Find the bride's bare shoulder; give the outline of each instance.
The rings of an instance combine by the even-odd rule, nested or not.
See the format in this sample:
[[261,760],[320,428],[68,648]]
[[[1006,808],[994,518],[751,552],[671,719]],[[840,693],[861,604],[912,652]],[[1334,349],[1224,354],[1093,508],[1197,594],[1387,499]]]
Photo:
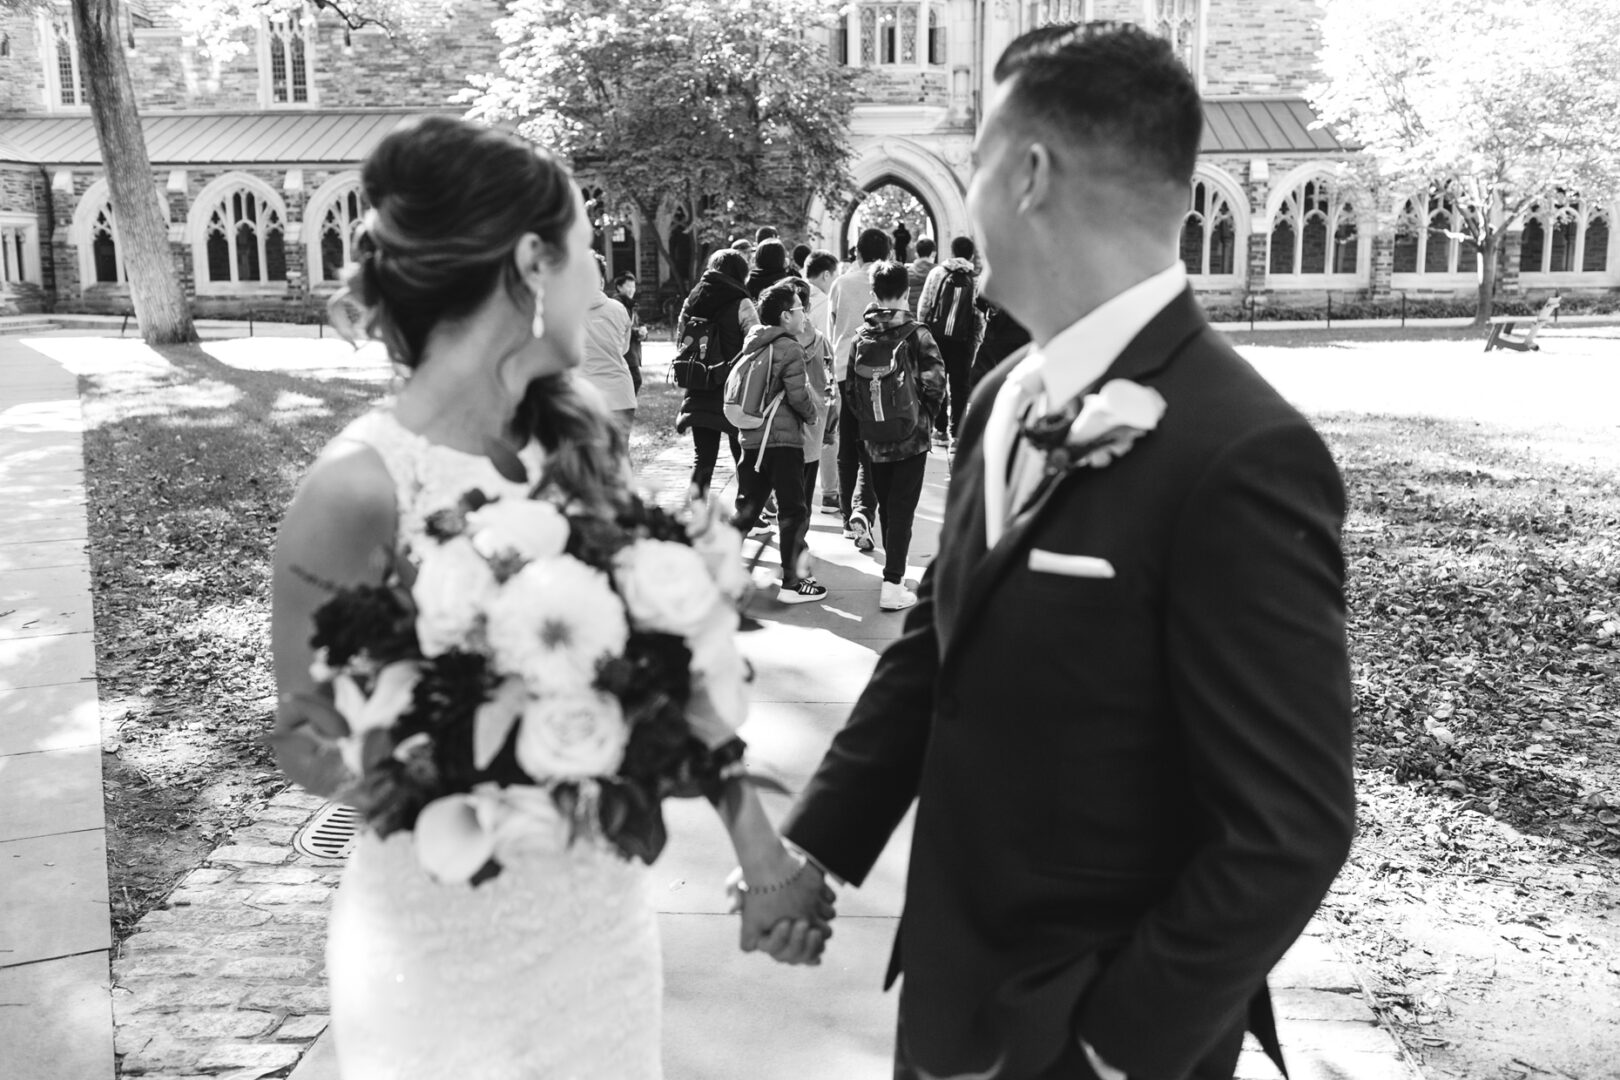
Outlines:
[[283,538],[312,526],[333,539],[373,539],[392,535],[396,513],[396,499],[393,481],[380,453],[366,442],[340,437],[331,441],[310,468],[298,486],[283,523]]

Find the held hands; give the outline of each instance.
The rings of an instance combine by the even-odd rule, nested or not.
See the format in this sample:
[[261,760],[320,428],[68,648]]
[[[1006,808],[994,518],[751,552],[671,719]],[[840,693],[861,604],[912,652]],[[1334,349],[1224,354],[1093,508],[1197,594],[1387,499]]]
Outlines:
[[727,876],[726,889],[733,913],[741,912],[740,945],[743,951],[763,951],[780,963],[818,965],[827,940],[833,935],[830,923],[835,916],[835,895],[815,866],[799,857],[787,854],[782,875],[749,888],[740,867]]

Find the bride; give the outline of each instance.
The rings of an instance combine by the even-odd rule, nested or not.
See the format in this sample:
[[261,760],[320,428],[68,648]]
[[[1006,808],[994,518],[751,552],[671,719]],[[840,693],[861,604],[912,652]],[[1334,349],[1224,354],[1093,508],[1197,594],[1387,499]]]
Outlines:
[[[446,117],[426,117],[387,136],[362,171],[369,212],[345,298],[365,311],[364,325],[408,376],[394,400],[357,419],[329,444],[305,476],[281,526],[275,553],[272,637],[280,704],[273,743],[285,772],[318,795],[339,793],[350,780],[334,749],[336,714],[295,701],[314,690],[311,618],[332,587],[381,582],[392,552],[408,558],[431,510],[475,486],[494,496],[527,491],[491,458],[513,455],[583,505],[609,512],[626,493],[625,447],[603,410],[582,394],[570,375],[582,352],[584,318],[599,282],[583,200],[563,164],[517,137]],[[646,1080],[660,1076],[661,969],[656,917],[646,869],[598,846],[579,843],[559,853],[527,852],[479,886],[438,883],[419,868],[409,831],[363,835],[345,871],[332,913],[328,946],[333,1031],[344,1080],[445,1076]],[[819,882],[779,840],[751,789],[734,781],[718,804],[748,886],[743,935],[766,949],[817,955],[824,930],[785,918]]]

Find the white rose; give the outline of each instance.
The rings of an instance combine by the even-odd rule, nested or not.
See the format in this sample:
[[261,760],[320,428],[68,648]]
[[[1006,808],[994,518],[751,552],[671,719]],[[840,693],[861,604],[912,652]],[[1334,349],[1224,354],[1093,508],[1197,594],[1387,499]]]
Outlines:
[[561,555],[568,540],[569,526],[565,517],[550,503],[522,498],[503,498],[467,515],[467,522],[475,548],[487,558],[514,556],[526,562]]
[[715,609],[723,604],[723,598],[701,555],[691,547],[674,541],[639,540],[622,550],[615,559],[614,577],[632,620],[638,627],[649,631],[689,636],[705,623]]
[[710,575],[725,596],[733,602],[740,600],[748,591],[752,583],[748,570],[743,560],[742,535],[733,527],[718,521],[710,521],[703,529],[692,536],[692,548],[702,559]]
[[488,564],[466,537],[455,537],[441,544],[424,544],[416,577],[411,589],[417,608],[416,627],[420,646],[425,657],[434,658],[454,648],[468,646],[494,593],[496,582]]
[[547,854],[559,852],[568,845],[569,825],[547,789],[531,785],[502,786],[487,782],[476,786],[473,795],[480,825],[493,838],[495,855],[504,862],[524,852]]
[[566,556],[533,561],[500,587],[488,609],[486,637],[499,672],[523,678],[535,694],[583,690],[594,680],[599,660],[622,653],[628,639],[629,630],[624,608],[605,574],[573,558]]
[[1103,385],[1096,393],[1087,395],[1070,429],[1066,442],[1071,447],[1085,446],[1103,440],[1120,443],[1126,450],[1139,436],[1155,429],[1166,411],[1166,401],[1157,390],[1123,379],[1114,379]]
[[736,645],[737,613],[730,608],[722,608],[687,642],[692,651],[692,695],[688,710],[688,723],[694,735],[711,748],[723,744],[735,735],[747,718],[747,698],[748,667]]
[[532,700],[524,710],[515,750],[520,767],[535,780],[611,776],[621,764],[630,733],[617,699],[600,691],[586,691],[549,695]]
[[415,847],[419,865],[436,880],[450,885],[468,882],[495,854],[495,838],[480,822],[476,800],[468,794],[454,794],[434,800],[420,811],[415,827]]

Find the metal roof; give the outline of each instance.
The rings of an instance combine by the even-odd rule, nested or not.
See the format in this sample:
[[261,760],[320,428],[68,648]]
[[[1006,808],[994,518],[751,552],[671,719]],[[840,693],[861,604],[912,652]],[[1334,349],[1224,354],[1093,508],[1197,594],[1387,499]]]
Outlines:
[[[421,111],[365,110],[319,110],[278,112],[150,114],[143,117],[148,153],[154,168],[208,165],[358,163],[396,125]],[[1259,98],[1206,99],[1203,153],[1343,153],[1348,149],[1326,127],[1312,127],[1318,119],[1305,100],[1295,97]],[[0,116],[0,160],[53,166],[100,165],[99,149],[90,116]]]
[[1316,126],[1318,118],[1307,102],[1298,97],[1254,98],[1207,98],[1204,103],[1205,127],[1201,153],[1264,153],[1303,152],[1342,153],[1350,149],[1339,141],[1326,127]]
[[[380,139],[407,118],[422,111],[324,110],[291,112],[152,114],[142,117],[148,153],[153,166],[177,167],[216,164],[347,164],[361,162]],[[100,165],[100,153],[92,121],[88,115],[0,117],[0,159],[61,166]]]

